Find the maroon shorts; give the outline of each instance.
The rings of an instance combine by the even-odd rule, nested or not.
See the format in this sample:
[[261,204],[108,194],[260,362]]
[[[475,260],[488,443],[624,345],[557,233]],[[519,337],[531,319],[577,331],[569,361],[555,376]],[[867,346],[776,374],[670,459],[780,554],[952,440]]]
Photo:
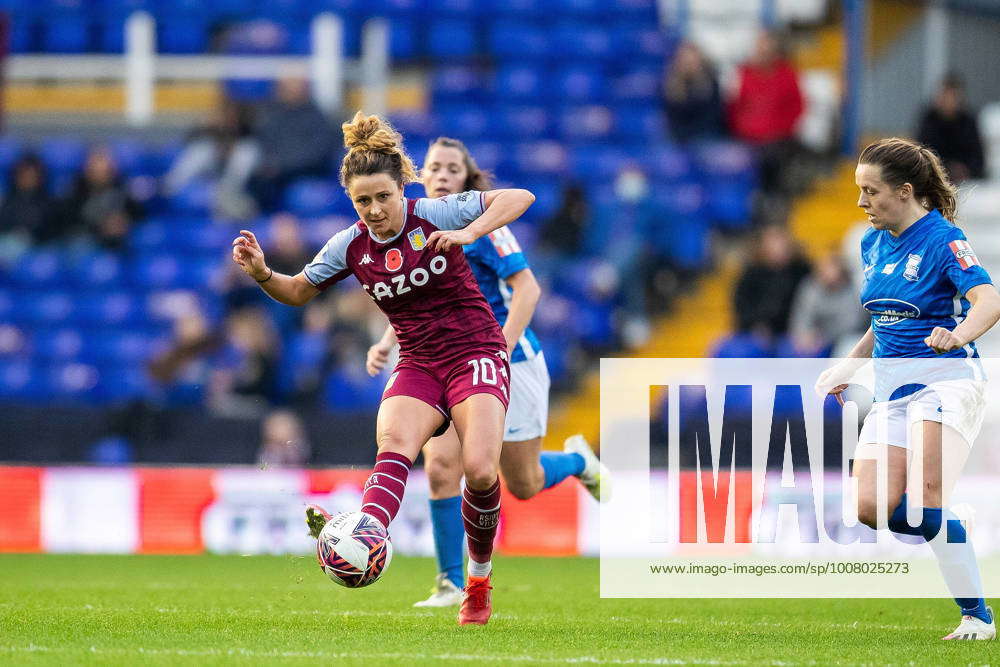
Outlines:
[[411,359],[403,359],[397,364],[386,385],[382,399],[397,396],[408,396],[416,398],[434,407],[445,417],[445,423],[434,435],[442,435],[447,429],[451,418],[450,409],[471,395],[484,393],[496,396],[507,409],[509,402],[510,372],[507,351],[486,348],[467,352],[445,361],[419,361]]

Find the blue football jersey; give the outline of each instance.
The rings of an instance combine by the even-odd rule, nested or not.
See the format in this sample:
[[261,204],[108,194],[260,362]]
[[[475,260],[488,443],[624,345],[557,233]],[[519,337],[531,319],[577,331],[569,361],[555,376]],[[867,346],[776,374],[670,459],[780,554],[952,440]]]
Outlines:
[[974,286],[991,283],[990,276],[980,263],[962,231],[944,218],[937,210],[932,210],[897,237],[884,230],[869,229],[862,239],[861,249],[865,278],[861,294],[861,305],[870,313],[874,340],[873,358],[926,357],[979,357],[975,345],[971,343],[959,349],[938,356],[923,341],[938,326],[951,330],[964,319],[970,306],[964,295]]
[[[506,227],[502,227],[464,247],[465,255],[481,290],[501,327],[505,324],[513,291],[506,282],[507,278],[528,267],[527,261],[513,233]],[[535,357],[541,349],[540,343],[532,330],[528,326],[511,354],[511,364]]]

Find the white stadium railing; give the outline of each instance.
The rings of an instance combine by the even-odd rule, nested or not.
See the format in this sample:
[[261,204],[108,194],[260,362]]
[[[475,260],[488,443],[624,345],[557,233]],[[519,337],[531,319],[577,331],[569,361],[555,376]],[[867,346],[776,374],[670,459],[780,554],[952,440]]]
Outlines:
[[121,55],[70,55],[66,54],[16,55],[9,58],[6,67],[7,81],[61,81],[104,80],[121,81],[126,87],[126,116],[129,123],[139,126],[150,124],[155,114],[154,93],[157,80],[194,81],[216,81],[224,79],[275,79],[295,72],[310,77],[314,100],[327,114],[339,111],[343,101],[346,82],[359,83],[363,91],[363,106],[368,112],[382,113],[386,111],[389,76],[389,29],[385,19],[371,19],[363,26],[361,58],[357,61],[345,59],[343,52],[343,20],[331,13],[318,14],[311,23],[311,55],[300,56],[163,55],[156,52],[155,21],[147,12],[135,12],[125,22],[125,52]]

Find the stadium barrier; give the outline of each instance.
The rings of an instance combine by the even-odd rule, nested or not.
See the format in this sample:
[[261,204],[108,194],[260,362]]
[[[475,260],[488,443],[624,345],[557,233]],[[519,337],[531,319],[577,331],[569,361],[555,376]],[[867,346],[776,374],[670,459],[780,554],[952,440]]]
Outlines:
[[[249,554],[307,554],[314,544],[304,531],[303,511],[307,503],[318,503],[334,511],[358,508],[368,469],[262,469],[250,467],[203,468],[199,467],[0,467],[0,552],[195,554],[203,552]],[[519,501],[505,491],[498,549],[508,555],[557,556],[597,553],[597,506],[579,484],[567,483],[545,492],[530,501]],[[402,509],[392,525],[392,538],[397,554],[433,555],[433,544],[427,503],[428,487],[424,472],[416,469],[410,476]]]

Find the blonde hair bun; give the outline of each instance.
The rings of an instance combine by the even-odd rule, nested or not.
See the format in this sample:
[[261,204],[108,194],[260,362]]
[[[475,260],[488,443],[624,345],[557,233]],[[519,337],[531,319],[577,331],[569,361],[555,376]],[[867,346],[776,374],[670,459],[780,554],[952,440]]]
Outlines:
[[365,115],[359,110],[354,116],[352,120],[343,124],[344,146],[350,150],[362,150],[389,153],[396,152],[402,143],[402,137],[388,122],[376,115]]

